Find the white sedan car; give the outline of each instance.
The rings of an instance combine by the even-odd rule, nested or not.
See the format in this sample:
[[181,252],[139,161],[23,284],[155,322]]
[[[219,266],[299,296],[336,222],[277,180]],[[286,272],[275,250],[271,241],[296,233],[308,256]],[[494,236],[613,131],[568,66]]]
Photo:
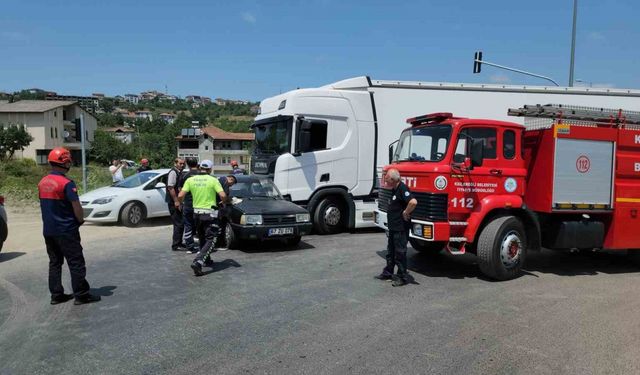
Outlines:
[[84,214],[85,222],[120,222],[126,226],[135,227],[147,218],[169,216],[168,206],[165,200],[167,176],[169,169],[157,169],[135,174],[114,185],[97,189],[81,195],[80,199]]

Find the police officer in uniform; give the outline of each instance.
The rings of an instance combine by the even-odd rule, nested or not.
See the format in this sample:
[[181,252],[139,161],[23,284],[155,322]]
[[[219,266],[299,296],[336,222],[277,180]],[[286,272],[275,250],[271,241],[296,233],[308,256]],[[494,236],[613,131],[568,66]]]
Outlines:
[[[193,201],[191,193],[187,193],[182,204],[182,210],[184,230],[183,239],[188,253],[197,253],[199,249],[196,246],[194,240],[194,234],[196,231],[195,219],[193,209]],[[187,179],[195,175],[201,174],[198,165],[198,159],[189,156],[186,160],[188,170],[181,173],[178,179],[177,188],[179,194]]]
[[391,168],[387,171],[384,178],[387,185],[392,187],[392,195],[389,202],[387,211],[388,231],[388,240],[386,260],[387,264],[384,268],[381,274],[375,277],[380,280],[392,280],[394,277],[394,269],[397,265],[397,275],[393,282],[392,286],[402,286],[408,284],[407,257],[406,259],[408,237],[409,235],[411,214],[417,205],[417,201],[413,196],[406,185],[401,181],[399,170]]
[[173,251],[183,251],[187,249],[182,246],[184,228],[183,219],[180,204],[177,199],[178,192],[177,187],[178,178],[184,168],[184,160],[180,158],[176,158],[174,161],[174,167],[171,168],[167,176],[167,185],[165,199],[168,205],[168,209],[172,220],[173,228],[172,243],[171,247]]
[[200,249],[191,266],[196,276],[203,276],[202,267],[206,262],[209,266],[210,255],[214,250],[215,242],[219,231],[219,227],[217,193],[222,200],[226,200],[227,196],[224,191],[217,178],[210,175],[213,165],[210,160],[205,160],[200,163],[200,169],[202,174],[190,177],[185,182],[177,198],[179,202],[183,201],[187,193],[191,193],[193,201],[194,214],[200,243]]
[[[79,230],[79,226],[84,223],[83,212],[79,199],[75,183],[64,175],[69,171],[72,161],[70,152],[66,148],[58,147],[49,152],[48,159],[52,171],[46,176],[42,178],[38,185],[43,225],[43,232],[47,253],[49,257],[49,287],[51,295],[51,304],[53,305],[65,302],[75,297],[74,305],[78,305],[100,301],[100,296],[90,294],[90,286],[86,279],[86,269]],[[65,294],[61,279],[64,260],[66,260],[70,271],[73,295]]]

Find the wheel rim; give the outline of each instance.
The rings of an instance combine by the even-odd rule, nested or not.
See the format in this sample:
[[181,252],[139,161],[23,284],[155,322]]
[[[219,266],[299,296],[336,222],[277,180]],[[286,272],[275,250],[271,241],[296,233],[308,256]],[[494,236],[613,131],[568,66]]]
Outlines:
[[324,220],[327,225],[334,226],[338,225],[340,221],[341,216],[339,208],[335,206],[330,206],[325,210],[324,219]]
[[129,221],[133,224],[137,224],[141,221],[142,217],[142,212],[141,208],[137,205],[135,205],[130,209],[129,216]]
[[230,224],[227,224],[225,230],[225,244],[228,248],[231,244],[232,230],[233,230]]
[[512,231],[506,234],[501,244],[501,248],[500,255],[502,264],[507,268],[512,268],[516,266],[520,260],[522,255],[523,247],[522,241],[516,231]]

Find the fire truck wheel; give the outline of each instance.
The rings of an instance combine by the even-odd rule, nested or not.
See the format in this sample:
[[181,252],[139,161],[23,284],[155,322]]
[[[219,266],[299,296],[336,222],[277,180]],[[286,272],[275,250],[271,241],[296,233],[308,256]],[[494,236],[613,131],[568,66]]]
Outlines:
[[321,200],[315,209],[314,218],[314,227],[319,234],[331,234],[338,233],[342,231],[345,215],[343,206],[336,198],[329,196]]
[[445,243],[436,241],[432,242],[418,240],[410,237],[409,241],[412,247],[418,252],[422,254],[429,255],[436,255],[440,253],[444,249]]
[[491,278],[499,280],[507,280],[515,278],[519,275],[526,258],[526,238],[524,229],[520,220],[513,216],[500,217],[487,224],[480,234],[477,245],[477,254],[479,266],[482,273]]

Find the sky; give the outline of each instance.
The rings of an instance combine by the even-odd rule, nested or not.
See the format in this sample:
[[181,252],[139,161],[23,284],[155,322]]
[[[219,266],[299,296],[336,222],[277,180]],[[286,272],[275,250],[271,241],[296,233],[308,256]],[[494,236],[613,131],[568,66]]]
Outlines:
[[[97,92],[113,96],[155,90],[181,96],[196,95],[257,101],[295,88],[316,87],[351,77],[367,75],[373,79],[444,82],[496,83],[522,85],[548,85],[547,81],[483,65],[480,75],[472,72],[474,51],[482,50],[484,60],[550,77],[563,86],[568,85],[573,11],[573,0],[483,0],[404,1],[400,0],[282,0],[174,1],[154,0],[14,1],[0,0],[0,91],[7,92],[36,87],[66,95],[88,95]],[[640,89],[640,6],[636,0],[579,0],[575,60],[575,85]]]

